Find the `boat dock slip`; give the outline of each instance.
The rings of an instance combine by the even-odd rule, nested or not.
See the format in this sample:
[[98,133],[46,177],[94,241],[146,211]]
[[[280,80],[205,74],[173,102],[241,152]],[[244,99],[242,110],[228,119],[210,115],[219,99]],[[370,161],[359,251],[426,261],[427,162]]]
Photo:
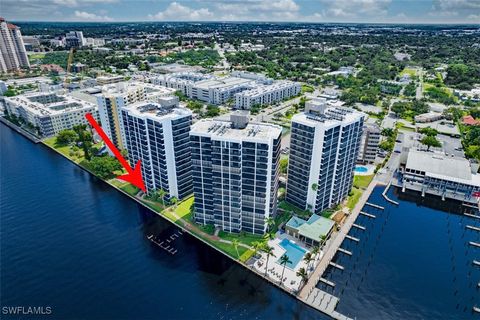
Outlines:
[[358,242],[361,240],[357,238],[349,235],[347,234],[345,237],[350,240],[357,242]]
[[465,212],[464,215],[466,215],[466,216],[478,219],[480,219],[480,216],[478,215],[470,214]]
[[474,260],[473,259],[473,264],[477,266],[480,266],[480,261]]
[[319,280],[327,285],[332,286],[330,287],[335,287],[335,283],[332,282],[322,277]]
[[348,255],[352,256],[352,252],[344,249],[342,248],[338,248],[338,252],[339,251]]
[[367,229],[363,226],[357,224],[353,224],[352,226],[362,230],[366,230]]
[[344,270],[344,267],[340,265],[333,262],[330,262],[329,264],[334,267],[341,270]]
[[381,210],[384,210],[384,207],[374,204],[367,202],[364,204]]
[[314,308],[319,310],[335,319],[340,320],[353,320],[335,311],[335,309],[339,301],[338,298],[317,288],[313,288],[311,292],[305,302],[306,303]]
[[475,312],[480,313],[480,308],[479,308],[475,306],[474,305],[473,309]]
[[360,214],[361,214],[368,217],[372,218],[376,218],[376,216],[372,214],[364,212],[365,211],[361,211]]
[[479,227],[469,226],[471,225],[466,225],[466,228],[472,230],[476,231],[480,231],[480,228]]
[[480,248],[480,243],[475,243],[477,242],[470,241],[469,244],[473,246],[478,247]]

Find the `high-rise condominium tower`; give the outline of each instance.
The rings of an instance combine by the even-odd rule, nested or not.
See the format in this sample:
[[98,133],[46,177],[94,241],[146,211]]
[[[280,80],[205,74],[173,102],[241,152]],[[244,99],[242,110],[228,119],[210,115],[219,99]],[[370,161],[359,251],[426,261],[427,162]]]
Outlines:
[[5,21],[6,20],[0,17],[0,73],[4,73],[17,70],[21,68],[29,68],[30,66],[19,27]]
[[192,119],[192,114],[190,110],[180,107],[165,107],[153,102],[139,102],[121,108],[125,139],[125,144],[130,163],[133,167],[140,159],[142,166],[142,175],[148,193],[162,189],[167,192],[167,198],[175,197],[179,200],[192,193],[190,145],[189,133]]
[[200,121],[193,125],[190,135],[191,140],[192,170],[195,201],[195,222],[202,224],[211,224],[229,232],[237,232],[244,231],[257,234],[262,234],[267,230],[266,218],[274,216],[276,212],[277,192],[278,188],[281,127],[262,123],[248,123],[248,115],[242,114],[232,114],[230,121],[212,119]]
[[363,114],[349,109],[338,107],[331,107],[324,99],[314,99],[307,102],[305,112],[295,115],[292,119],[292,125],[288,171],[287,192],[286,197],[287,201],[303,209],[318,213],[340,202],[348,195],[353,183],[353,172],[358,154],[364,118]]

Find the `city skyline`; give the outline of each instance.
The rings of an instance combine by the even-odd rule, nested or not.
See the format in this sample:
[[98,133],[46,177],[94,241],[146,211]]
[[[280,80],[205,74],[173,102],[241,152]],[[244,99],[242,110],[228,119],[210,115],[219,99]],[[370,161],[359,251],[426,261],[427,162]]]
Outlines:
[[174,21],[225,21],[302,22],[323,23],[327,22],[348,23],[361,23],[450,24],[478,24],[480,20],[480,1],[454,0],[427,0],[423,1],[399,0],[376,0],[332,1],[290,0],[268,1],[263,0],[235,1],[227,1],[223,0],[215,1],[200,0],[194,1],[166,1],[144,0],[140,1],[124,0],[88,0],[84,1],[70,0],[45,0],[21,1],[4,0],[2,10],[5,17],[13,21],[57,21],[94,22],[163,21],[167,22]]

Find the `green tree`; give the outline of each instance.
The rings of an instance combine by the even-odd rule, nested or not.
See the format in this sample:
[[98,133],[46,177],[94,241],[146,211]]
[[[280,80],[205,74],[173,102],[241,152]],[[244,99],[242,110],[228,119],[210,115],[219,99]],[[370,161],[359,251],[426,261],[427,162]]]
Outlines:
[[77,137],[77,135],[75,131],[67,129],[68,130],[64,130],[60,131],[58,135],[57,134],[56,142],[61,145],[66,145],[76,141]]
[[282,286],[283,282],[283,279],[284,273],[286,266],[288,263],[292,263],[289,258],[288,255],[285,254],[281,256],[280,260],[280,264],[283,265],[282,275],[281,276],[280,283]]
[[424,127],[426,128],[422,128],[418,131],[421,133],[428,136],[432,136],[434,137],[438,135],[438,131],[436,129],[429,127]]
[[235,249],[237,254],[237,258],[240,258],[239,251],[238,252],[239,240],[237,239],[233,239],[232,241],[232,245],[233,245]]
[[423,137],[420,142],[428,147],[427,150],[429,151],[431,147],[441,147],[442,145],[440,141],[434,136],[430,136],[428,135],[424,137]]
[[274,248],[267,245],[266,245],[264,246],[263,246],[262,250],[267,256],[267,258],[265,268],[265,275],[267,275],[268,267],[269,257],[271,256],[275,257],[274,253],[273,252]]
[[308,279],[308,275],[305,269],[306,268],[301,268],[297,271],[296,275],[301,278],[301,283],[304,282],[306,282]]
[[267,225],[267,229],[269,233],[271,231],[273,226],[275,226],[275,221],[273,217],[269,217],[265,218],[265,221]]
[[164,200],[167,193],[164,189],[163,190],[162,188],[157,191],[158,196],[162,201],[162,206],[165,207],[165,200]]
[[103,156],[101,157],[94,157],[88,162],[87,167],[92,171],[99,177],[104,180],[106,179],[113,178],[114,176],[113,172],[122,169],[121,165],[116,158],[109,156]]
[[170,200],[170,202],[174,207],[175,210],[177,208],[178,200],[176,197],[172,197]]
[[281,158],[280,163],[280,173],[285,174],[287,174],[288,166],[288,158]]
[[303,258],[303,259],[306,263],[307,264],[307,268],[311,267],[310,266],[310,264],[313,260],[312,254],[309,252],[307,252]]

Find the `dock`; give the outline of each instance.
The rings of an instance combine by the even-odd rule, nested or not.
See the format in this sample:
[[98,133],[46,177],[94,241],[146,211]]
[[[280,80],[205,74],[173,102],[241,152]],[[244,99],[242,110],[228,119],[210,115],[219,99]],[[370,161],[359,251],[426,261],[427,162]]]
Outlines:
[[351,256],[354,254],[352,252],[345,249],[339,247],[338,250],[338,251],[348,255]]
[[322,282],[329,286],[334,287],[335,287],[335,283],[333,283],[333,282],[326,279],[322,277],[320,279],[321,283]]
[[359,213],[370,218],[376,218],[376,216],[372,214],[362,211]]
[[358,242],[360,241],[360,239],[349,235],[348,234],[344,237],[346,238],[353,241]]
[[469,226],[471,225],[466,225],[466,228],[471,230],[478,231],[480,232],[480,228],[479,227]]
[[480,243],[475,242],[471,241],[468,243],[473,246],[478,247],[480,248]]
[[480,308],[479,308],[476,306],[474,306],[473,309],[474,312],[480,313]]
[[464,215],[472,218],[479,219],[480,219],[480,216],[478,215],[476,215],[468,213],[465,212]]
[[353,224],[352,226],[362,230],[366,230],[366,227],[356,224]]
[[386,209],[385,208],[379,205],[374,204],[367,202],[365,202],[365,206],[366,205],[382,210]]
[[[364,206],[367,202],[373,190],[379,182],[374,177],[374,179],[363,193],[360,198],[357,204],[345,221],[340,230],[329,239],[324,249],[324,254],[314,270],[305,284],[300,290],[297,296],[300,300],[329,316],[335,319],[347,320],[352,319],[334,310],[339,300],[339,299],[315,287],[322,277],[323,274],[338,251],[350,255],[353,253],[340,247],[349,232]],[[375,205],[373,206],[382,208],[382,207]]]
[[[179,234],[175,233],[174,234],[170,236],[170,237],[163,241],[158,241],[154,235],[150,235],[146,238],[149,240],[153,243],[161,248],[171,255],[174,255],[179,251],[168,244],[172,242],[172,241],[179,237]],[[182,234],[181,232],[180,235]]]
[[330,262],[329,265],[343,271],[344,269],[344,267],[340,265],[333,262]]
[[480,261],[475,260],[474,259],[472,263],[477,266],[480,266]]

